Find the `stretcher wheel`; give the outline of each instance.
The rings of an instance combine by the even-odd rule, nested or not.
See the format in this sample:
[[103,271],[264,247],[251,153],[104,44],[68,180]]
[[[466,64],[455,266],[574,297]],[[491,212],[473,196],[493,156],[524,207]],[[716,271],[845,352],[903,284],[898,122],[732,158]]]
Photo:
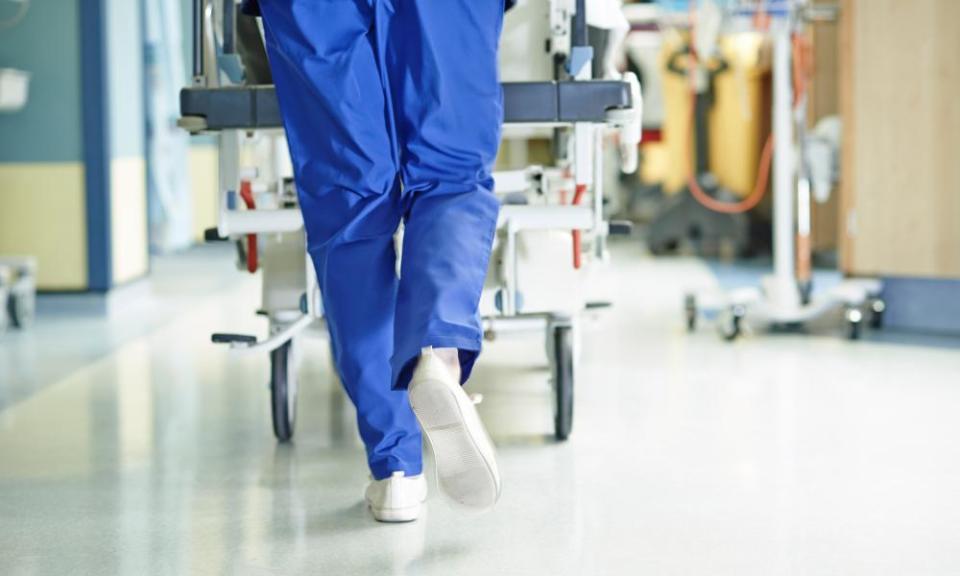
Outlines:
[[297,380],[296,367],[293,355],[293,341],[288,341],[270,353],[271,365],[271,408],[274,433],[279,442],[288,442],[293,438],[295,422],[297,393]]
[[721,318],[721,323],[720,328],[722,337],[729,342],[735,341],[743,332],[743,319],[746,313],[745,309],[739,305],[733,305]]
[[695,295],[689,294],[685,296],[684,303],[685,314],[687,330],[689,332],[693,332],[696,330],[698,313],[698,309]]
[[560,441],[567,440],[571,432],[573,420],[574,366],[573,341],[572,326],[556,326],[553,330],[554,344],[553,348],[554,360],[554,379],[556,399],[555,438]]

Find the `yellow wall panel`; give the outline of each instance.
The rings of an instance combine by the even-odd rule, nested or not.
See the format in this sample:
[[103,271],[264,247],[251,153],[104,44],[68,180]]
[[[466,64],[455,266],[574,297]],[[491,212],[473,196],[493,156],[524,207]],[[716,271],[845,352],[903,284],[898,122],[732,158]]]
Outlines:
[[0,164],[0,254],[35,256],[38,261],[38,288],[46,290],[82,290],[87,288],[87,247],[84,172],[83,164],[78,163],[42,163]]

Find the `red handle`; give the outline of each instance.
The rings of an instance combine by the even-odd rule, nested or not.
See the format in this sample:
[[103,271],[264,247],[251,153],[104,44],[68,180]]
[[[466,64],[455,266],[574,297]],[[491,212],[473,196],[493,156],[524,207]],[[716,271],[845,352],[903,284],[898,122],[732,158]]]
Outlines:
[[[256,234],[247,234],[247,268],[250,273],[255,273],[258,269],[258,261],[257,238]],[[248,210],[255,210],[255,202],[252,191],[252,186],[251,182],[247,180],[242,180],[240,187],[240,196]]]

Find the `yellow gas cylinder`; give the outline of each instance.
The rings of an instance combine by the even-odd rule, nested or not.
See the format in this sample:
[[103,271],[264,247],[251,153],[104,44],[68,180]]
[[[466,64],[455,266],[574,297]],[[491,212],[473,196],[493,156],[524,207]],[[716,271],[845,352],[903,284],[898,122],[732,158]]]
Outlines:
[[[714,101],[708,116],[709,150],[709,168],[721,185],[741,197],[747,196],[753,189],[762,150],[770,127],[769,71],[769,51],[761,33],[745,32],[722,36],[718,44],[719,54],[728,67],[714,76]],[[684,35],[674,34],[665,36],[661,59],[665,108],[663,128],[663,151],[666,161],[659,170],[666,194],[676,193],[685,186],[692,167],[696,165],[690,82],[687,77],[670,71],[667,66],[671,56],[687,44]],[[677,59],[680,68],[685,70],[690,61],[688,55]],[[716,68],[719,62],[712,62],[711,66]]]

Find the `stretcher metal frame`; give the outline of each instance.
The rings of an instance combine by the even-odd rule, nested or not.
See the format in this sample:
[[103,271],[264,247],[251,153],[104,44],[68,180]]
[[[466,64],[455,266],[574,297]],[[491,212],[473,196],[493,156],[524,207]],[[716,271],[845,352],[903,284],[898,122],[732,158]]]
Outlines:
[[[577,122],[606,123],[608,110],[631,108],[630,84],[620,81],[597,80],[593,81],[572,81],[508,82],[503,84],[505,123],[568,124]],[[232,129],[250,130],[282,128],[282,119],[274,86],[270,85],[212,87],[186,87],[180,93],[181,126],[192,132],[213,132]]]
[[[502,205],[497,228],[507,231],[499,316],[483,318],[486,338],[502,333],[545,331],[555,397],[555,438],[565,441],[572,428],[577,323],[569,313],[522,313],[515,299],[520,283],[516,236],[527,230],[562,230],[592,233],[595,252],[602,257],[610,227],[603,216],[602,139],[604,127],[620,127],[622,140],[632,143],[634,154],[639,140],[640,89],[635,77],[618,80],[590,80],[588,66],[575,80],[503,83],[504,123],[572,127],[575,153],[570,167],[577,185],[588,186],[594,196],[591,205],[535,206]],[[234,36],[230,26],[224,28],[220,46],[216,35],[214,2],[220,0],[194,0],[193,57],[194,84],[180,93],[181,115],[178,125],[193,134],[219,133],[220,163],[220,206],[217,229],[207,233],[213,239],[235,239],[251,233],[299,237],[305,266],[304,289],[298,308],[274,313],[265,311],[270,320],[270,336],[262,340],[250,335],[213,334],[213,342],[229,345],[231,351],[240,354],[269,353],[271,358],[271,404],[275,436],[283,443],[293,436],[297,390],[295,338],[306,329],[322,322],[323,315],[317,283],[303,243],[303,219],[298,207],[249,210],[236,210],[229,195],[240,187],[239,157],[242,134],[258,131],[282,129],[282,118],[273,85],[223,85],[218,66],[207,61],[230,48]],[[500,194],[503,187],[520,189],[537,185],[537,168],[494,175]],[[234,0],[225,0],[220,16],[232,13]],[[264,273],[264,291],[271,285]],[[635,166],[635,157],[626,164]]]

